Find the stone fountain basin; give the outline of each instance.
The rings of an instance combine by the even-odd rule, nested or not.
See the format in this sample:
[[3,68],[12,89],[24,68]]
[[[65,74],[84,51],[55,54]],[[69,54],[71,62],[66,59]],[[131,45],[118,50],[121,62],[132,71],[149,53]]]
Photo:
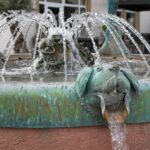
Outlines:
[[[34,149],[38,150],[43,149],[55,149],[60,150],[81,149],[92,150],[90,149],[99,150],[102,146],[102,149],[109,150],[111,149],[110,133],[107,127],[103,126],[104,122],[100,114],[100,110],[94,112],[94,116],[84,111],[80,104],[79,99],[74,99],[73,101],[62,99],[63,95],[58,90],[56,94],[59,93],[60,97],[59,101],[55,100],[51,100],[49,94],[53,91],[49,90],[52,86],[56,86],[56,81],[62,80],[63,76],[60,76],[59,80],[56,77],[54,82],[50,84],[46,83],[50,78],[46,77],[44,81],[39,82],[39,77],[36,78],[38,82],[33,83],[29,82],[30,78],[26,76],[23,82],[23,76],[21,75],[18,76],[10,74],[7,79],[6,83],[1,83],[0,90],[0,109],[1,113],[0,118],[0,141],[1,149],[30,149]],[[140,87],[142,91],[140,95],[136,97],[135,101],[131,102],[131,111],[129,117],[127,121],[128,125],[127,126],[127,142],[129,146],[129,149],[141,150],[142,149],[149,149],[150,132],[150,101],[149,103],[150,95],[150,79],[145,79],[140,82]],[[65,89],[65,84],[61,82],[62,83],[57,83],[57,85],[64,84],[64,91]],[[73,86],[73,82],[69,83],[66,85]],[[17,93],[18,96],[15,96],[13,92]],[[61,109],[62,105],[64,106],[64,109]],[[16,91],[18,88],[21,92]],[[52,104],[53,105],[52,109],[50,109]],[[68,97],[70,93],[68,93],[67,96]],[[27,128],[33,128],[31,129],[25,129]],[[47,91],[49,92],[45,95]],[[73,81],[74,79],[71,77]]]
[[[7,64],[5,74],[6,77],[10,78],[10,80],[14,80],[15,76],[19,78],[20,79],[22,78],[28,80],[28,81],[30,80],[31,64],[32,64],[31,57],[29,54],[26,54],[21,57],[21,55],[20,54],[16,55],[17,54],[10,56],[10,59]],[[147,70],[146,66],[142,59],[141,60],[141,56],[137,54],[132,54],[129,58],[128,62],[134,74],[138,76],[139,78],[143,78]],[[118,57],[114,58],[110,56],[106,57],[103,56],[100,65],[106,64],[109,63],[118,63],[122,68],[126,67],[126,63],[122,57]],[[55,72],[54,70],[52,71],[46,72],[41,74],[39,73],[35,73],[35,77],[38,78],[37,81],[40,77],[51,76],[56,73],[57,78],[61,77],[60,78],[60,80],[63,81],[63,72]],[[2,68],[4,63],[1,59],[0,62],[0,72]],[[149,63],[150,55],[147,55],[145,56]],[[51,78],[47,78],[46,81],[53,81],[53,79]],[[75,77],[79,71],[80,70],[76,70],[74,74],[75,74]],[[74,81],[75,79],[76,78],[72,78],[71,81]],[[52,77],[55,78],[55,75]],[[25,77],[23,77],[24,76],[25,74]],[[54,80],[55,82],[55,79]],[[56,80],[57,82],[57,79]]]
[[[74,89],[74,83],[70,82],[66,83],[53,83],[51,84],[35,82],[24,82],[26,83],[20,82],[6,82],[6,83],[0,83],[0,121],[1,119],[0,126],[3,127],[28,128],[43,128],[66,127],[92,126],[104,124],[104,122],[99,106],[93,106],[86,110],[82,108],[81,101]],[[131,111],[127,121],[127,123],[137,124],[142,123],[146,123],[150,122],[150,101],[149,103],[150,96],[149,91],[150,93],[150,81],[144,80],[140,80],[140,94],[131,103]]]
[[[14,82],[10,81],[12,82],[1,83],[0,90],[0,132],[0,144],[2,150],[15,148],[16,149],[34,149],[38,150],[43,149],[71,150],[70,149],[92,150],[90,149],[99,150],[102,146],[102,149],[109,150],[112,148],[110,138],[111,140],[109,131],[107,127],[103,126],[104,122],[100,114],[100,110],[96,111],[94,109],[92,114],[85,112],[81,106],[80,100],[75,98],[71,99],[69,98],[70,92],[65,95],[59,91],[67,89],[65,88],[66,83],[65,82],[63,89],[58,89],[55,94],[59,94],[60,99],[53,99],[53,96],[49,96],[51,93],[51,87],[55,85],[51,84],[37,82],[33,83],[29,82]],[[128,125],[127,126],[127,142],[130,150],[131,149],[139,150],[144,149],[149,149],[150,132],[150,101],[149,103],[150,95],[150,80],[140,81],[141,94],[131,103],[131,111],[129,117],[127,121]],[[67,83],[70,87],[73,86],[73,83]],[[58,87],[60,86],[60,83],[57,83]],[[33,129],[26,129],[31,128]]]
[[[30,77],[29,73],[31,62],[30,60],[26,61],[22,60],[15,61],[9,61],[5,75],[6,82],[0,84],[0,107],[1,105],[0,114],[0,126],[3,127],[33,128],[37,128],[68,127],[89,126],[93,126],[97,125],[104,124],[104,123],[99,106],[94,106],[95,108],[90,109],[90,114],[87,110],[86,112],[81,105],[81,101],[75,92],[69,92],[66,89],[70,88],[70,91],[73,85],[74,85],[73,81],[75,81],[76,74],[67,77],[71,81],[67,83],[63,83],[64,77],[61,73],[53,73],[51,72],[43,74],[38,74],[34,75],[34,82],[30,82]],[[131,111],[127,121],[127,123],[143,123],[150,122],[150,110],[149,112],[150,104],[149,100],[150,98],[149,91],[150,93],[150,79],[144,79],[140,81],[139,79],[141,92],[131,104]],[[145,65],[140,59],[136,60],[134,59],[129,61],[130,65],[133,70],[138,76],[140,78],[145,73],[146,69]],[[118,58],[114,61],[119,61],[121,66],[123,67],[125,66],[125,62],[119,60],[123,58]],[[102,64],[107,63],[111,63],[112,60],[110,58],[106,59],[102,61]],[[13,65],[14,69],[11,69]],[[62,83],[55,83],[60,82]]]

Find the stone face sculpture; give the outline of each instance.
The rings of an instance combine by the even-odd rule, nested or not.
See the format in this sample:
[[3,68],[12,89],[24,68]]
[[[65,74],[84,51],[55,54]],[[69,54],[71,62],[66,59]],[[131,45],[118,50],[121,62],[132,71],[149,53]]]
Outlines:
[[118,65],[111,66],[107,65],[106,66],[93,68],[86,68],[81,71],[78,76],[76,82],[76,90],[79,96],[79,97],[84,99],[83,105],[85,104],[86,106],[86,102],[90,103],[91,99],[93,104],[93,98],[91,98],[89,102],[88,100],[90,99],[86,97],[96,96],[100,101],[101,108],[102,114],[105,118],[105,119],[109,119],[110,112],[111,113],[115,113],[113,112],[120,111],[120,113],[122,113],[124,119],[127,119],[126,118],[130,112],[130,101],[135,98],[133,97],[138,94],[139,94],[139,86],[138,81],[134,75],[132,73],[125,69],[120,69]]
[[[53,71],[58,71],[62,70],[63,71],[64,60],[63,43],[63,37],[60,35],[53,35],[52,39],[44,38],[41,39],[38,45],[38,53],[35,60],[34,65],[34,69],[38,71],[50,70]],[[75,45],[78,50],[79,47],[79,54],[83,61],[86,65],[90,66],[94,64],[94,58],[90,51],[87,47],[84,47],[82,43],[77,43],[76,41]],[[66,49],[67,61],[68,67],[70,63],[69,62],[70,56],[71,50],[70,52],[71,47],[70,43],[66,39]],[[78,57],[76,52],[72,52],[72,54],[77,60],[79,59],[75,57]]]
[[[63,48],[62,37],[58,36],[55,36],[50,40],[46,38],[42,38],[39,43],[38,46],[38,56],[36,56],[36,59],[34,65],[34,69],[41,71],[45,70],[43,69],[50,70],[60,70],[61,66],[62,68],[64,63],[63,52]],[[67,48],[68,50],[68,47]]]
[[83,43],[79,43],[78,46],[79,44],[78,48],[79,46],[79,54],[82,59],[87,66],[90,66],[94,65],[94,57],[88,47],[84,47]]
[[[137,80],[132,73],[127,70],[119,68],[117,65],[105,65],[107,66],[88,67],[84,68],[79,74],[76,79],[75,83],[69,84],[59,84],[51,85],[43,83],[19,83],[14,85],[13,83],[5,83],[0,85],[0,127],[18,127],[35,128],[58,127],[70,127],[81,126],[98,125],[102,123],[103,117],[107,120],[109,119],[109,115],[114,112],[119,111],[123,114],[124,119],[126,119],[126,115],[128,115],[130,111],[129,104],[131,100],[131,111],[128,122],[141,122],[149,120],[148,109],[149,105],[148,101],[149,97],[148,93],[150,89],[150,85],[143,83],[139,85]],[[139,92],[139,86],[141,91],[141,96],[138,96]],[[141,100],[133,100],[135,95],[137,99],[143,99]],[[139,106],[141,107],[140,112],[139,111]],[[148,115],[145,118],[145,113]],[[147,104],[145,107],[145,102]]]

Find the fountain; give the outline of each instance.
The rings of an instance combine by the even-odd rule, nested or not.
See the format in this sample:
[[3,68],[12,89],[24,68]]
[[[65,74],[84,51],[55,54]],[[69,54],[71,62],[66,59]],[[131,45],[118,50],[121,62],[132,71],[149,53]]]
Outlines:
[[[126,138],[125,122],[130,123],[144,123],[150,121],[149,109],[150,103],[148,102],[149,98],[150,84],[148,77],[150,69],[148,62],[135,40],[131,35],[131,33],[138,37],[150,53],[150,46],[136,30],[124,20],[113,15],[94,13],[84,13],[80,15],[75,14],[64,22],[63,11],[60,11],[58,21],[50,10],[43,14],[29,13],[23,12],[19,13],[12,11],[8,14],[1,15],[2,24],[0,26],[0,36],[3,36],[7,28],[16,22],[19,22],[19,26],[16,30],[14,34],[16,34],[15,38],[11,37],[7,48],[3,56],[4,62],[1,68],[1,75],[2,81],[0,87],[0,127],[27,128],[47,128],[93,126],[99,125],[106,122],[110,129],[112,137],[112,144],[115,149],[129,149],[125,142]],[[17,38],[28,25],[29,29],[32,23],[38,24],[37,33],[35,40],[35,45],[32,52],[32,61],[27,61],[24,65],[24,61],[19,61],[19,68],[12,70],[9,59]],[[133,44],[139,53],[139,55],[143,61],[140,61],[143,70],[137,65],[135,60],[130,60],[130,52],[122,37],[126,36]],[[83,29],[87,32],[93,46],[94,53],[91,53],[89,49],[82,46],[78,41],[78,37]],[[99,32],[103,32],[104,40],[101,47],[97,45],[94,39],[94,31],[91,29],[95,29]],[[28,80],[19,82],[9,81],[11,76],[17,73],[24,77],[27,76]],[[115,53],[115,61],[112,62],[101,56],[107,47],[109,53]],[[54,82],[50,83],[49,80],[54,72],[54,76],[63,75],[65,83]],[[8,17],[12,19],[7,23],[2,20]],[[46,73],[47,80],[43,79]],[[36,82],[34,78],[38,75],[38,77]],[[21,67],[27,65],[25,69]],[[116,133],[120,132],[119,137]]]

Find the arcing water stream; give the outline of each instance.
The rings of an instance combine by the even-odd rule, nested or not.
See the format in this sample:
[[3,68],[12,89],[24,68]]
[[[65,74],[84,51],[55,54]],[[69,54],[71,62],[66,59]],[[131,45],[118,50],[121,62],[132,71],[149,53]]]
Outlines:
[[[39,50],[38,48],[38,44],[41,39],[42,33],[46,38],[50,40],[54,35],[62,35],[63,39],[64,69],[65,79],[67,79],[68,70],[72,70],[67,65],[71,63],[72,68],[76,68],[74,71],[78,71],[82,68],[83,64],[81,56],[80,56],[78,47],[75,42],[77,40],[79,32],[84,28],[87,32],[92,43],[96,55],[95,62],[101,63],[101,58],[99,53],[100,53],[101,48],[97,46],[94,40],[93,28],[97,28],[99,30],[104,24],[109,32],[108,39],[105,39],[104,46],[105,42],[109,42],[109,37],[113,38],[116,43],[116,49],[119,49],[121,54],[123,58],[126,63],[128,69],[132,70],[129,63],[127,51],[129,51],[123,40],[121,36],[126,35],[131,41],[139,53],[143,60],[147,69],[147,75],[150,70],[149,65],[147,61],[135,40],[131,35],[131,33],[137,36],[145,46],[149,52],[150,51],[150,47],[148,43],[144,39],[135,29],[124,20],[112,15],[95,13],[84,13],[80,15],[75,14],[64,22],[63,13],[61,9],[59,15],[59,20],[57,21],[54,15],[51,11],[46,12],[43,14],[31,13],[21,12],[23,13],[12,11],[1,16],[1,20],[2,24],[0,26],[0,36],[2,36],[9,27],[16,22],[19,22],[20,32],[17,33],[17,36],[19,36],[24,28],[28,25],[28,27],[31,23],[35,23],[39,25],[37,34],[35,44],[33,51],[33,59],[31,70],[31,77],[35,69],[33,68],[36,57]],[[4,76],[7,63],[9,59],[10,52],[13,50],[14,44],[17,39],[17,37],[11,41],[9,45],[13,48],[7,48],[7,51],[4,53],[7,54],[5,64],[0,75]],[[70,49],[70,57],[66,57],[67,53],[65,49],[69,41]],[[77,68],[72,66],[76,64],[79,67]],[[12,18],[6,23],[7,18]]]

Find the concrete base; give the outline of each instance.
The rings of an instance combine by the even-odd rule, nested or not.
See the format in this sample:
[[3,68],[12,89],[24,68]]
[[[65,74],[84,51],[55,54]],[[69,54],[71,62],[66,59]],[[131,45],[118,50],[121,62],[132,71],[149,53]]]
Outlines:
[[[0,150],[111,150],[111,144],[109,132],[108,128],[107,128],[103,126],[98,126],[100,127],[82,127],[78,128],[46,129],[18,129],[0,128]],[[149,150],[150,148],[150,122],[149,124],[133,125],[129,125],[127,126],[128,134],[128,141],[129,149],[132,150]]]

